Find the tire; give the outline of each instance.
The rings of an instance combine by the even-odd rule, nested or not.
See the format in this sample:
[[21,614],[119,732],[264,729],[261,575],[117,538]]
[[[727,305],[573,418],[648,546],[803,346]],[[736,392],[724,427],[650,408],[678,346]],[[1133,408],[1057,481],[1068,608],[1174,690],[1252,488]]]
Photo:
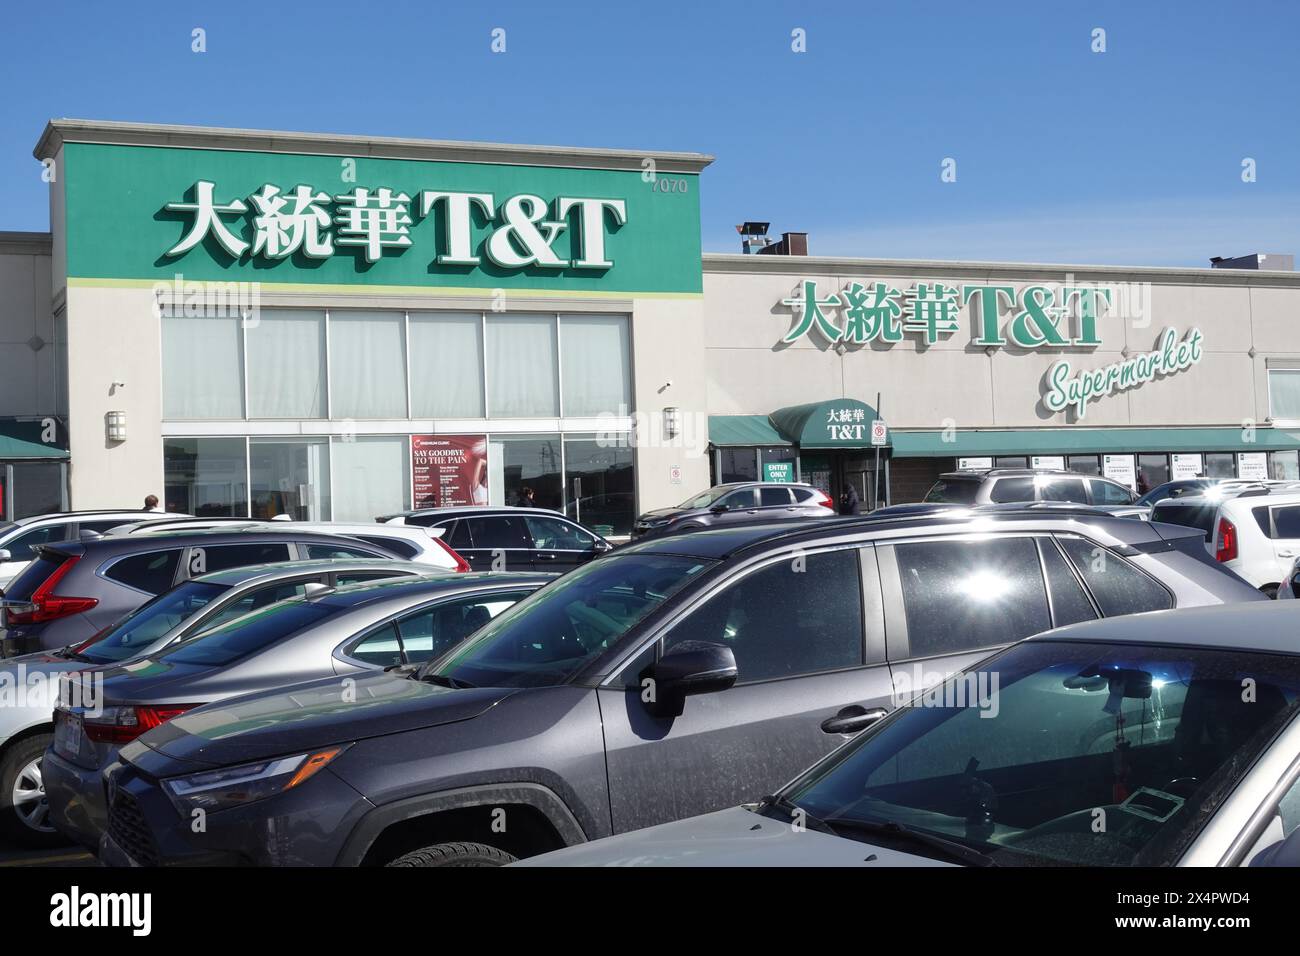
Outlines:
[[41,784],[40,763],[42,756],[52,740],[52,734],[44,733],[21,740],[10,747],[0,759],[0,842],[28,848],[46,848],[66,845],[70,842],[50,825],[48,819],[48,807]]
[[472,843],[444,843],[411,851],[388,863],[389,867],[493,867],[506,865],[517,860],[513,855],[487,845]]

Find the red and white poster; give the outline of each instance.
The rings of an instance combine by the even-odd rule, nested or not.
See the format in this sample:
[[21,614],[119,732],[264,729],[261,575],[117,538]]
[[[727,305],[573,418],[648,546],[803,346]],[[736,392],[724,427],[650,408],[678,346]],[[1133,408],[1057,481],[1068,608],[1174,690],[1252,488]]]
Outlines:
[[412,483],[414,508],[428,508],[488,504],[487,440],[485,435],[414,435],[411,439]]

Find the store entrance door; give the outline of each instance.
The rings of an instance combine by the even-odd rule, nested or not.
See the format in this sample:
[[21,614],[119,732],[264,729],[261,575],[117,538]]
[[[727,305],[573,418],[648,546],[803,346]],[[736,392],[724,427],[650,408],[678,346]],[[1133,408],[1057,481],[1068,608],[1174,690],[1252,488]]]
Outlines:
[[801,455],[801,479],[827,494],[839,505],[840,497],[850,485],[856,490],[862,514],[883,506],[885,497],[884,456],[880,459],[881,469],[880,482],[876,480],[874,452],[854,451],[826,451],[806,452]]

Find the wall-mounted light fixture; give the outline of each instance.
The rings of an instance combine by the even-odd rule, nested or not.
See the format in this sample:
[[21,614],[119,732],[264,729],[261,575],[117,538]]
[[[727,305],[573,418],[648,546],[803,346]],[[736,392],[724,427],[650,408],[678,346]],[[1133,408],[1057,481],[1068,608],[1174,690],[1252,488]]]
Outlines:
[[679,434],[681,427],[681,412],[679,408],[670,406],[663,409],[663,418],[664,430],[666,437],[671,438],[675,437]]
[[125,411],[116,410],[107,412],[105,416],[106,437],[109,441],[118,442],[124,442],[127,437],[127,421]]

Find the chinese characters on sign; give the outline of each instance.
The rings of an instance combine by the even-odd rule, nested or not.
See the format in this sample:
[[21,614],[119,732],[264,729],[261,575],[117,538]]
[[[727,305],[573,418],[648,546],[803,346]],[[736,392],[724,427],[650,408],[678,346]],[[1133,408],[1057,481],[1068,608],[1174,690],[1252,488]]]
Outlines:
[[[446,246],[436,257],[437,264],[475,267],[482,260],[474,253],[472,227],[475,212],[493,226],[482,245],[487,258],[496,266],[512,269],[539,268],[605,270],[614,266],[606,251],[607,225],[622,226],[628,221],[625,199],[557,197],[551,202],[532,194],[513,195],[498,204],[493,194],[422,189],[415,196],[387,187],[359,187],[334,195],[301,183],[288,192],[268,182],[247,198],[219,201],[213,181],[200,180],[194,184],[192,201],[171,201],[163,208],[189,218],[187,232],[164,254],[170,257],[182,256],[209,237],[232,258],[247,255],[276,262],[298,254],[315,259],[326,259],[345,247],[357,247],[371,264],[391,250],[400,252],[413,244],[411,229],[415,220],[441,214]],[[569,228],[571,214],[576,224],[573,258],[560,256],[553,247],[557,238]],[[248,217],[252,238],[246,238],[238,219]]]
[[411,439],[412,484],[413,504],[415,508],[449,507],[467,505],[487,505],[488,498],[487,440],[485,435],[414,435]]
[[843,441],[860,442],[866,435],[867,424],[864,410],[860,408],[830,409],[827,414],[827,429],[830,439],[834,441]]

